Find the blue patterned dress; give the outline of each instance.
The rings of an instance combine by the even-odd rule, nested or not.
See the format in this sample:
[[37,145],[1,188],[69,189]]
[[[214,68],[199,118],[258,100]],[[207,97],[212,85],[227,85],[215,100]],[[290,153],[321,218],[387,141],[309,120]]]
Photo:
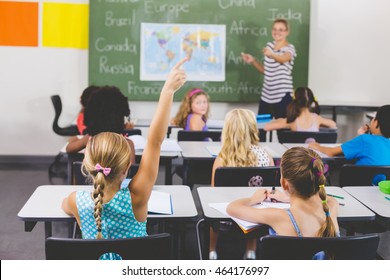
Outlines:
[[[103,209],[101,214],[102,228],[102,234],[104,239],[128,238],[146,236],[146,222],[138,222],[135,217],[133,212],[130,192],[128,188],[121,188],[109,202],[103,204]],[[94,212],[94,204],[90,191],[78,191],[76,195],[76,202],[78,213],[80,217],[82,237],[84,239],[96,239],[97,233],[97,228],[93,214]],[[118,259],[118,255],[110,253],[102,256],[101,259]]]

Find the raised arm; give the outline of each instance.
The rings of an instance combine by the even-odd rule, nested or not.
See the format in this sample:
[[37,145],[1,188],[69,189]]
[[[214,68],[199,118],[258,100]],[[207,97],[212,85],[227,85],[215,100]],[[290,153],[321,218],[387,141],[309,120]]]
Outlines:
[[264,74],[264,66],[259,62],[251,55],[246,53],[241,53],[241,58],[242,56],[243,61],[254,66],[259,72]]
[[162,89],[156,111],[151,123],[148,135],[146,146],[143,153],[139,169],[137,173],[128,186],[131,193],[133,209],[135,216],[138,221],[145,221],[147,216],[147,203],[158,174],[160,155],[160,148],[168,127],[169,118],[171,110],[174,93],[186,82],[186,73],[180,68],[189,58],[184,58],[177,63],[170,72],[166,81]]

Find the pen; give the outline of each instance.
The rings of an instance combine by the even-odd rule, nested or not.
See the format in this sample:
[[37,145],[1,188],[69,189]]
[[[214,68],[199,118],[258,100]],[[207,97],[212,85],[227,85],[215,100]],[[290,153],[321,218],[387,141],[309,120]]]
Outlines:
[[390,201],[390,198],[385,196],[385,200],[386,199]]
[[344,199],[344,197],[331,194],[328,193],[327,195],[333,197],[341,199]]

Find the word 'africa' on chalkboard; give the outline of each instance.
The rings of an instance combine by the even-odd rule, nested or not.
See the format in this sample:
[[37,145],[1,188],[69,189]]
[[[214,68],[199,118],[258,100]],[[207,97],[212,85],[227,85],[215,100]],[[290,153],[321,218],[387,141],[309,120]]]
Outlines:
[[179,101],[187,90],[194,87],[203,88],[210,96],[212,101],[239,102],[249,102],[258,101],[264,77],[251,66],[244,63],[240,56],[241,52],[249,53],[255,56],[259,61],[263,60],[262,50],[267,42],[271,41],[272,22],[277,18],[286,18],[291,26],[288,41],[295,46],[297,53],[293,71],[294,87],[307,85],[308,75],[309,27],[310,0],[178,0],[174,1],[144,0],[97,0],[90,2],[89,82],[90,85],[117,85],[130,100],[157,100],[164,80],[171,67],[184,56],[190,56],[191,60],[184,66],[188,74],[188,81],[185,86],[174,98]]

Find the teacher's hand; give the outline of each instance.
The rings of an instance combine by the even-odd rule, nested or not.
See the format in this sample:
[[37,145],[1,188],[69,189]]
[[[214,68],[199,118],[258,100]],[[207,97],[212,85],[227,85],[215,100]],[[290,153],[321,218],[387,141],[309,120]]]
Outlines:
[[242,51],[241,56],[245,63],[251,64],[256,60],[252,55],[245,53],[244,54]]

